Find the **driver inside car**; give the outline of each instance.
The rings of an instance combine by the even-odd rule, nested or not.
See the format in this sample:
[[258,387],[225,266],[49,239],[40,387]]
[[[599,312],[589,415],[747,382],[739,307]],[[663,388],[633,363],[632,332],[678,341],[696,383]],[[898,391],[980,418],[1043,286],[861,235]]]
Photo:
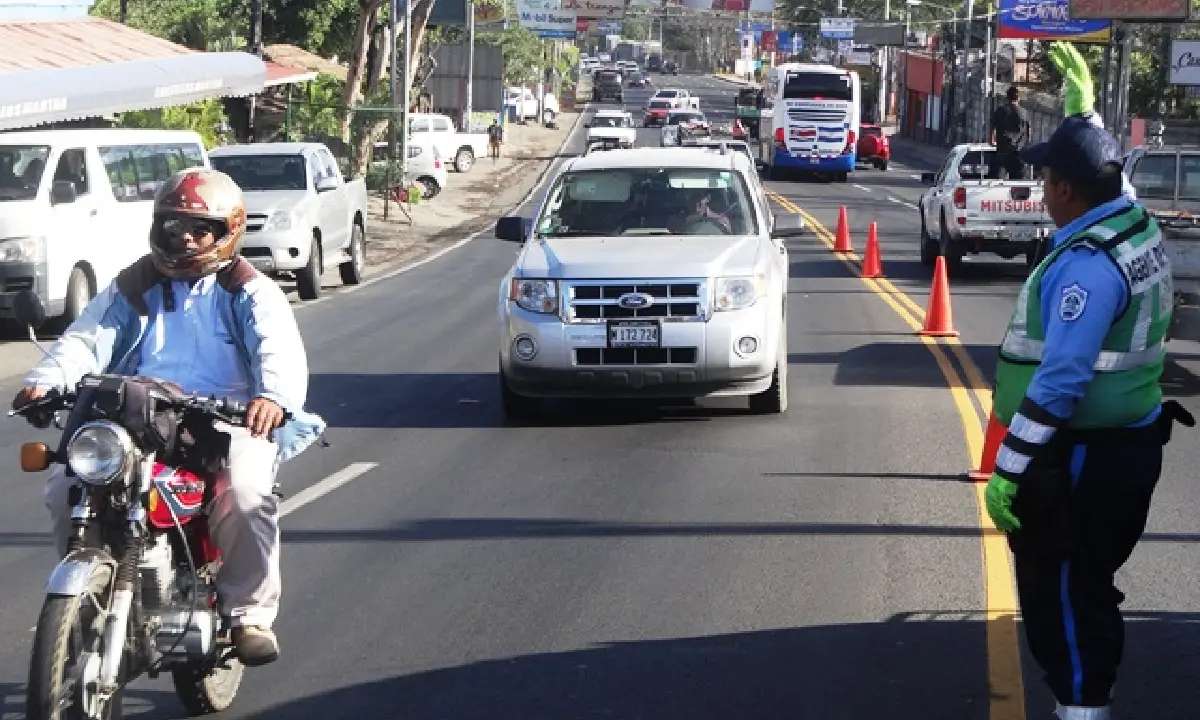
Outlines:
[[703,189],[678,190],[680,197],[684,202],[684,209],[672,218],[669,228],[672,232],[683,234],[716,234],[717,229],[726,234],[732,233],[732,226],[729,218],[715,211],[710,206],[713,197],[710,191]]
[[[159,186],[154,201],[149,253],[125,269],[93,299],[28,376],[12,404],[16,409],[58,387],[74,387],[84,374],[143,375],[174,383],[190,394],[231,398],[247,406],[246,427],[217,426],[231,437],[224,469],[216,475],[209,521],[212,538],[221,551],[222,563],[217,579],[222,614],[229,618],[236,655],[248,667],[277,660],[280,650],[273,630],[281,594],[277,497],[272,491],[278,465],[310,446],[324,430],[324,420],[302,410],[308,383],[306,352],[292,310],[282,290],[239,255],[247,218],[242,192],[228,175],[205,167],[179,171]],[[60,469],[48,479],[45,495],[59,555],[65,555],[71,526],[70,489],[75,480]]]

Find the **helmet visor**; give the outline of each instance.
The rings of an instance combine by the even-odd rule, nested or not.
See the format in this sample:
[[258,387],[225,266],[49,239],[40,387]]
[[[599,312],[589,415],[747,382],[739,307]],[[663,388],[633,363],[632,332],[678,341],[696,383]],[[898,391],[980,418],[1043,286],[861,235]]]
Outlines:
[[167,213],[154,216],[151,232],[151,243],[160,250],[170,254],[183,255],[201,250],[212,245],[228,233],[227,223],[215,219]]

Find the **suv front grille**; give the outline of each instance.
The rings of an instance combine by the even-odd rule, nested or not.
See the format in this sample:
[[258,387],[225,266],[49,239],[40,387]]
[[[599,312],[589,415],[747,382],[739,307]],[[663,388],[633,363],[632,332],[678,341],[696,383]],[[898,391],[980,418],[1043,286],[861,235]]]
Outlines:
[[[564,297],[566,301],[566,321],[570,323],[594,322],[612,319],[667,319],[683,321],[703,320],[705,316],[706,284],[701,280],[642,280],[631,282],[609,281],[571,281],[564,284]],[[632,293],[638,293],[650,296],[652,300],[650,305],[640,308],[624,308],[617,303],[620,297]]]

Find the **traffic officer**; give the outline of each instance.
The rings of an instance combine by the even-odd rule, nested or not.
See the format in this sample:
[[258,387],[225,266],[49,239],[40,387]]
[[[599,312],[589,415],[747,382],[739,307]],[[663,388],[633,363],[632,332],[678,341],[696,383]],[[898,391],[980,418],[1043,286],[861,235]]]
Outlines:
[[1145,209],[1122,193],[1121,148],[1109,134],[1084,115],[1065,118],[1050,140],[1024,149],[1021,159],[1042,169],[1045,208],[1057,227],[1047,255],[1025,281],[1000,349],[994,397],[995,417],[1008,428],[986,491],[986,507],[997,527],[1008,534],[1028,645],[1057,701],[1060,720],[1108,720],[1111,693],[1123,650],[1122,593],[1114,586],[1114,574],[1128,559],[1143,532],[1173,419],[1192,425],[1191,417],[1173,400],[1163,405],[1160,381],[1173,302],[1171,269],[1157,224]]

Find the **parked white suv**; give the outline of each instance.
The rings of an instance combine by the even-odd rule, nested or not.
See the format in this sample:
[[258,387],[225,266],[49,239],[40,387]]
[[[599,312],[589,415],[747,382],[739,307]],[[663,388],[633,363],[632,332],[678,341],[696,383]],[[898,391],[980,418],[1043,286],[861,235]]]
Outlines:
[[753,165],[743,153],[732,150],[642,148],[590,154],[564,163],[535,220],[507,216],[496,223],[497,238],[523,243],[514,264],[500,283],[498,300],[500,390],[505,414],[516,417],[536,415],[543,397],[686,397],[746,395],[754,412],[783,413],[787,405],[786,293],[789,270],[788,253],[781,239],[802,233],[803,225],[797,216],[774,218]]

